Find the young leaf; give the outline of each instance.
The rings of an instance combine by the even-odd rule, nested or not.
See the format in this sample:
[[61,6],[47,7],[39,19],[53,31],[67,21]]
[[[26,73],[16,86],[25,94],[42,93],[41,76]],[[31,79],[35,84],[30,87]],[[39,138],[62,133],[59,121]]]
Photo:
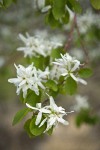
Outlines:
[[17,112],[13,120],[13,121],[12,125],[16,125],[18,123],[26,116],[29,111],[29,108],[25,108]]
[[60,91],[64,94],[68,94],[72,95],[76,93],[77,89],[77,83],[70,77],[69,76],[66,80],[64,85],[60,87]]
[[30,125],[31,119],[29,119],[25,122],[24,127],[25,130],[31,139],[33,137],[35,136],[30,132],[30,127],[29,129]]
[[90,1],[92,5],[95,9],[100,9],[100,0],[90,0]]
[[53,28],[60,27],[60,25],[59,21],[55,19],[52,13],[53,12],[49,12],[46,16],[45,20],[46,24],[48,24]]
[[46,124],[45,124],[39,128],[36,124],[35,126],[36,117],[35,117],[31,120],[30,125],[30,130],[32,134],[36,136],[40,135],[44,132],[46,128]]
[[80,69],[78,73],[79,73],[80,77],[85,78],[87,78],[91,76],[92,74],[92,70],[88,68],[83,68],[81,69]]
[[58,87],[56,83],[52,80],[48,80],[45,84],[46,86],[54,91],[57,91],[58,89]]
[[81,13],[82,11],[82,7],[81,7],[79,2],[75,0],[69,0],[69,2],[72,6],[73,11],[75,11],[77,13]]
[[36,106],[36,103],[39,103],[41,99],[41,93],[38,95],[36,95],[34,91],[30,90],[28,90],[28,93],[26,98],[25,99],[25,104],[26,102],[32,106]]
[[53,7],[52,11],[54,18],[58,20],[59,19],[65,14],[65,8],[66,0],[53,0]]

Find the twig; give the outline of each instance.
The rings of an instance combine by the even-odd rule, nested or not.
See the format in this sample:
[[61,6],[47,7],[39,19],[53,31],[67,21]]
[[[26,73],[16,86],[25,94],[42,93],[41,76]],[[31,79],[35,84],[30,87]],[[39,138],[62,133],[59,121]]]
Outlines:
[[76,19],[75,24],[75,25],[79,38],[82,49],[84,52],[86,58],[85,63],[88,64],[89,62],[89,57],[88,52],[85,46],[84,47],[84,42],[81,38],[81,34],[77,23],[77,18],[74,19]]
[[72,40],[73,40],[73,34],[75,26],[76,19],[76,15],[75,13],[73,20],[70,32],[69,33],[67,43],[65,45],[64,49],[67,50],[70,48]]

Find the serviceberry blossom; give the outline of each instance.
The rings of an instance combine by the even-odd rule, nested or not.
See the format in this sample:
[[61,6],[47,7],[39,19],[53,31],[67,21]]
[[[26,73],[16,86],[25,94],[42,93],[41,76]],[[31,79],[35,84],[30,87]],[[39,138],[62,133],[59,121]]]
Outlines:
[[38,96],[39,94],[39,87],[43,89],[45,89],[45,85],[44,87],[43,82],[45,82],[48,77],[49,73],[48,69],[47,67],[45,71],[41,71],[40,69],[37,70],[35,66],[34,67],[32,62],[32,64],[25,68],[24,66],[20,65],[16,66],[15,64],[15,67],[17,71],[17,78],[13,78],[8,80],[8,82],[15,84],[15,85],[17,88],[16,94],[17,92],[18,96],[22,90],[23,94],[24,99],[25,98],[27,94],[27,90],[30,89],[36,93]]
[[88,97],[86,96],[77,95],[75,99],[76,99],[76,103],[73,108],[74,110],[79,112],[81,109],[88,109],[89,108]]
[[51,50],[57,48],[57,47],[61,47],[63,44],[61,43],[63,42],[58,39],[60,38],[56,38],[56,40],[53,40],[55,39],[53,36],[53,39],[48,37],[47,36],[43,36],[43,38],[40,33],[40,35],[38,34],[34,34],[34,36],[30,36],[27,32],[26,37],[21,34],[19,34],[19,37],[24,44],[24,47],[20,47],[16,49],[19,51],[25,52],[24,53],[24,57],[30,56],[29,57],[40,55],[41,55],[45,57],[49,56],[51,54]]
[[[33,107],[26,103],[26,106],[34,110],[40,111],[39,112],[37,116],[35,124],[38,125],[39,125],[39,127],[43,126],[45,122],[47,123],[47,127],[45,131],[43,132],[46,132],[53,127],[56,127],[58,123],[63,123],[61,124],[67,125],[70,123],[62,118],[66,115],[68,114],[66,113],[71,113],[74,111],[68,112],[66,112],[65,109],[60,106],[59,108],[57,105],[56,105],[54,100],[52,96],[49,96],[50,101],[50,105],[46,106],[45,105],[42,109],[41,104],[38,104],[39,107],[37,109],[37,105],[36,107]],[[44,113],[45,118],[41,123],[42,116]]]
[[41,103],[37,103],[36,106],[37,107],[33,107],[31,106],[27,103],[26,102],[26,106],[36,111],[38,111],[38,113],[35,124],[37,125],[41,122],[42,116],[43,113],[47,114],[50,113],[50,110],[49,110],[44,107],[43,108]]
[[73,57],[72,57],[67,53],[63,55],[61,53],[61,58],[57,59],[54,60],[56,61],[52,63],[55,65],[61,66],[59,68],[61,71],[62,72],[64,73],[61,73],[61,75],[67,77],[71,76],[76,82],[80,82],[86,85],[87,83],[87,82],[77,76],[77,71],[80,67],[80,61],[79,61]]
[[[99,15],[94,13],[93,13],[91,9],[87,10],[89,11],[85,11],[87,12],[82,15],[77,17],[77,21],[80,31],[82,34],[86,34],[87,31],[94,25],[98,27],[99,29],[100,27],[100,22]],[[95,20],[97,21],[94,21]]]
[[60,77],[63,72],[63,68],[62,70],[61,67],[57,65],[53,65],[50,71],[50,79],[55,80],[55,82],[59,80]]

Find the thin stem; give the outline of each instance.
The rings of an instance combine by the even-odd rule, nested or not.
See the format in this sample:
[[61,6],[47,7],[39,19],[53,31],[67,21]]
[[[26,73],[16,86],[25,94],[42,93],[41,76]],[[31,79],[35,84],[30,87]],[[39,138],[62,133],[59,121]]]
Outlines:
[[84,52],[86,58],[85,63],[88,64],[89,62],[89,57],[88,52],[85,46],[83,45],[85,45],[83,39],[82,40],[81,35],[77,22],[77,18],[74,19],[76,19],[75,24],[76,30],[79,37],[80,42],[82,49]]
[[73,20],[70,32],[69,33],[67,43],[65,45],[64,49],[67,50],[70,48],[73,38],[73,34],[75,26],[76,19],[76,15],[75,13]]

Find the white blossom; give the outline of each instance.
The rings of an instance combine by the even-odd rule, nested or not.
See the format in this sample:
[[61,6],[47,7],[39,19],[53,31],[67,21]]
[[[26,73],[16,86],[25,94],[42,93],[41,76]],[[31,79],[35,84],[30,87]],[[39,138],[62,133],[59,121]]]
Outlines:
[[86,81],[85,81],[82,79],[78,77],[77,76],[77,70],[79,69],[80,65],[80,61],[79,61],[73,57],[72,57],[67,53],[64,55],[61,54],[61,58],[57,59],[54,60],[56,61],[52,63],[61,67],[58,68],[62,71],[60,72],[64,72],[62,73],[61,74],[61,75],[67,77],[71,76],[76,82],[81,82],[81,83],[86,85],[87,84]]
[[19,37],[24,44],[24,47],[20,47],[16,49],[19,51],[25,52],[24,53],[24,57],[30,56],[29,57],[40,55],[41,55],[45,57],[49,56],[51,54],[51,50],[56,48],[62,46],[62,41],[58,40],[55,38],[56,39],[55,41],[53,37],[53,39],[48,37],[44,35],[43,37],[41,36],[42,32],[39,36],[39,34],[34,34],[34,36],[30,36],[27,32],[26,37],[21,34],[19,34]]
[[39,94],[39,87],[43,89],[45,89],[44,84],[43,86],[43,82],[45,82],[47,78],[48,74],[49,76],[49,71],[47,69],[44,71],[39,70],[39,69],[37,70],[35,66],[34,67],[32,63],[30,66],[29,64],[29,66],[25,68],[24,66],[20,65],[16,66],[15,64],[15,66],[17,70],[17,78],[14,78],[7,80],[11,83],[16,84],[14,85],[18,88],[17,89],[16,93],[19,95],[22,90],[23,94],[24,99],[25,98],[27,94],[27,90],[30,89],[36,93],[38,96]]
[[59,80],[59,78],[61,75],[63,71],[63,69],[61,70],[60,66],[56,65],[53,65],[53,66],[50,71],[50,79],[54,80],[56,80],[54,81]]
[[[65,109],[60,106],[59,108],[57,105],[56,105],[54,100],[52,96],[49,96],[50,101],[50,105],[44,106],[45,107],[41,107],[41,103],[39,103],[35,106],[37,107],[33,107],[26,103],[26,106],[34,110],[38,111],[38,113],[35,124],[38,125],[39,125],[39,127],[43,126],[45,122],[47,122],[47,126],[45,131],[43,132],[46,132],[53,127],[56,127],[58,123],[63,123],[61,124],[67,125],[70,123],[62,118],[69,113],[71,113],[74,111],[68,112],[66,112]],[[45,113],[45,117],[42,121],[42,117]]]
[[79,111],[83,108],[84,109],[88,109],[89,108],[89,104],[87,100],[88,100],[88,97],[86,96],[77,95],[75,99],[76,99],[76,103],[73,108],[75,111]]
[[[56,127],[58,123],[63,123],[61,124],[67,125],[70,123],[62,118],[66,115],[67,115],[67,112],[65,112],[65,109],[60,106],[59,108],[57,105],[56,105],[54,100],[52,96],[50,96],[49,100],[50,98],[50,105],[46,107],[51,111],[47,118],[47,127],[45,131],[46,132],[53,127]],[[40,125],[41,128],[41,124],[43,124],[42,122]]]
[[37,103],[36,106],[37,107],[33,107],[26,103],[26,106],[36,111],[38,111],[38,113],[35,124],[37,125],[41,122],[42,116],[43,113],[47,114],[50,113],[50,110],[49,110],[44,107],[43,108],[41,103]]
[[[81,33],[84,34],[94,25],[98,26],[100,29],[100,22],[99,15],[98,15],[94,13],[90,10],[87,10],[89,11],[85,11],[87,12],[82,15],[77,17],[77,22]],[[97,21],[94,21],[95,20]]]

